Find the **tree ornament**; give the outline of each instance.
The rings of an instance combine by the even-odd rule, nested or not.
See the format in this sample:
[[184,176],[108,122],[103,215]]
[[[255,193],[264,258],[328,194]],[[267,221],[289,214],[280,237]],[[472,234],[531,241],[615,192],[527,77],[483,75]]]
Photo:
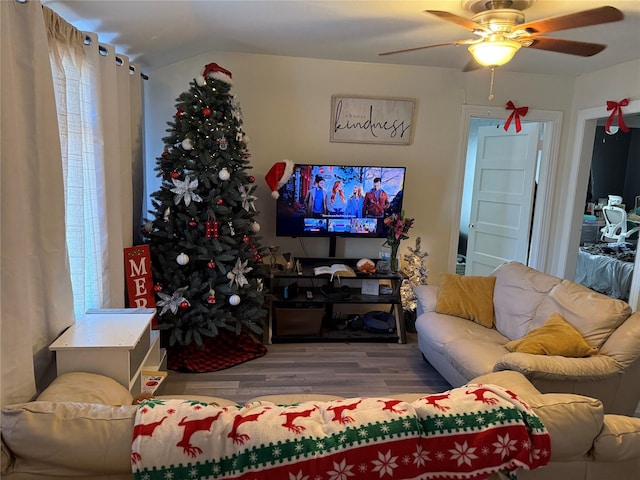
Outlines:
[[197,222],[192,218],[188,223],[189,227],[194,228],[197,226]]
[[206,238],[218,238],[219,234],[219,225],[217,220],[216,219],[213,223],[209,220],[208,219],[205,225],[205,230]]
[[214,269],[216,265],[214,261],[212,260],[211,260],[207,263],[207,267],[210,269]]
[[228,142],[225,137],[221,137],[218,141],[219,146],[220,150],[226,150],[228,147]]
[[164,222],[168,222],[171,212],[171,211],[170,207],[167,207],[164,212],[163,215],[163,220]]
[[241,300],[239,295],[235,294],[229,297],[229,303],[233,306],[237,306],[240,302]]
[[169,154],[169,152],[165,149],[162,153],[161,155],[163,158],[167,158]]
[[208,304],[212,304],[216,303],[215,292],[215,290],[214,289],[210,287],[209,295],[207,299]]
[[249,189],[245,189],[244,185],[239,185],[238,187],[242,200],[242,204],[243,208],[247,211],[253,210],[256,211],[256,208],[254,202],[258,198],[251,194]]
[[260,224],[257,222],[252,222],[251,226],[251,230],[255,233],[258,233],[260,230]]
[[202,110],[202,113],[205,118],[210,116],[212,114],[212,110],[208,107],[204,107]]
[[186,286],[178,289],[174,292],[171,296],[161,292],[156,293],[162,299],[157,302],[157,306],[162,307],[160,314],[160,316],[164,315],[169,309],[173,314],[177,313],[178,309],[182,302],[187,302],[186,298],[182,294],[186,291],[188,287]]
[[181,118],[184,114],[184,112],[181,107],[179,107],[175,115],[176,118]]
[[186,310],[190,305],[188,301],[185,300],[180,303],[180,307],[182,310]]
[[181,143],[182,148],[185,150],[192,150],[193,146],[192,140],[188,138],[185,138]]
[[153,288],[154,288],[154,292],[158,293],[163,291],[163,289],[162,285],[158,284],[155,284]]
[[221,206],[222,205],[224,204],[224,200],[222,198],[218,198],[216,202],[216,204]]
[[235,231],[234,229],[233,222],[231,221],[229,221],[228,224],[230,232],[230,235],[233,236],[235,235]]
[[253,267],[247,267],[248,260],[243,261],[239,258],[238,258],[234,267],[231,271],[227,273],[227,278],[231,279],[230,280],[229,284],[230,288],[235,283],[240,288],[248,284],[245,274],[251,272],[253,269]]
[[170,190],[176,194],[174,198],[174,204],[178,204],[183,199],[186,206],[189,206],[192,200],[195,202],[202,202],[202,198],[196,193],[194,191],[198,186],[198,179],[191,180],[189,175],[186,175],[185,180],[181,181],[176,179],[171,179],[175,187]]
[[170,175],[172,179],[178,179],[180,176],[179,172],[174,170],[175,171],[172,171]]
[[180,253],[176,258],[176,261],[178,264],[183,266],[188,264],[190,260],[189,256],[188,255],[184,253]]
[[244,235],[242,239],[243,243],[249,243],[250,241],[250,237],[249,239],[248,235]]
[[252,175],[251,174],[248,178],[248,182],[250,183],[254,183],[255,181],[255,177]]
[[219,172],[218,175],[220,179],[221,180],[226,181],[230,179],[230,174],[227,168],[223,167]]

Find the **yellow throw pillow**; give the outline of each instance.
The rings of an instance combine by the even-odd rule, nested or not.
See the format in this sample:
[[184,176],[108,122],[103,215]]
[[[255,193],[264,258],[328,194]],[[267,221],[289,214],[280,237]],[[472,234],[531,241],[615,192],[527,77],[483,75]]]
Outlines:
[[442,278],[437,298],[436,312],[468,319],[488,328],[492,328],[494,324],[493,294],[496,278],[479,276],[464,276],[445,273]]
[[596,349],[591,347],[584,339],[578,330],[565,320],[560,314],[556,312],[551,315],[541,327],[532,330],[522,338],[508,342],[505,346],[509,351],[542,355],[552,355],[568,357],[585,357],[597,353]]

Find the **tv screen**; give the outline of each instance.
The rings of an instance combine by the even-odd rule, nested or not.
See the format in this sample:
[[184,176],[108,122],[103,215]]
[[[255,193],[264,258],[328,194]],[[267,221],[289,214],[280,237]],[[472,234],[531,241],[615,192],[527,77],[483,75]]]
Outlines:
[[389,167],[295,164],[288,182],[280,189],[276,209],[276,236],[338,237],[386,237],[384,218],[392,214],[401,212],[405,174],[405,167]]

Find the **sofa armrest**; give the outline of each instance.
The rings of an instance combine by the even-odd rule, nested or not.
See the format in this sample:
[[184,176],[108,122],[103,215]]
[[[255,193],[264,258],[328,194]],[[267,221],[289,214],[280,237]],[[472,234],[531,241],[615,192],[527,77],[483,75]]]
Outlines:
[[510,370],[518,371],[530,379],[538,379],[560,381],[565,383],[572,380],[600,380],[619,373],[625,368],[612,358],[605,355],[597,355],[581,358],[574,358],[555,356],[538,355],[515,352],[510,352],[497,361],[494,367],[493,371]]
[[609,414],[604,416],[604,424],[602,430],[595,440],[594,445],[593,454],[595,461],[616,462],[640,459],[640,418]]
[[440,287],[433,285],[416,285],[413,289],[417,301],[416,304],[416,315],[418,316],[423,313],[431,311],[435,311],[437,303],[437,294]]
[[635,312],[621,325],[613,332],[602,346],[600,350],[600,354],[609,356],[617,361],[625,368],[635,362],[640,356],[640,312]]

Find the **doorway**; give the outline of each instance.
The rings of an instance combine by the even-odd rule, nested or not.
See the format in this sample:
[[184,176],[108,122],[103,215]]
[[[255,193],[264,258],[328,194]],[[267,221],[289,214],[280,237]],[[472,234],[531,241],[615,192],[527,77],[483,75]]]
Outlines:
[[[609,116],[606,105],[579,110],[577,117],[575,136],[573,145],[569,177],[563,198],[564,210],[564,217],[571,220],[562,225],[561,238],[567,239],[563,249],[559,250],[557,259],[558,271],[552,273],[565,278],[574,278],[577,265],[577,254],[579,250],[584,200],[586,196],[588,180],[590,171],[594,140],[597,126],[603,124]],[[636,254],[628,303],[635,312],[638,308],[640,297],[640,256]],[[625,119],[640,114],[640,100],[632,100],[625,109],[624,114]]]
[[[553,180],[555,176],[559,146],[559,135],[563,112],[536,110],[530,110],[526,117],[527,122],[535,122],[540,124],[540,128],[545,134],[540,150],[537,173],[537,190],[533,206],[533,220],[531,227],[530,245],[527,264],[532,267],[544,271],[550,240],[551,216],[543,213],[551,211],[552,203]],[[458,214],[455,225],[468,225],[471,211],[470,194],[473,181],[475,166],[470,157],[475,158],[476,144],[476,127],[483,124],[496,126],[502,129],[507,116],[504,110],[493,107],[463,106],[463,118],[460,150],[461,154],[459,177]],[[461,272],[458,262],[458,249],[450,259],[450,271]],[[459,245],[460,228],[451,231],[451,245]],[[505,252],[501,258],[509,258],[509,254]]]

